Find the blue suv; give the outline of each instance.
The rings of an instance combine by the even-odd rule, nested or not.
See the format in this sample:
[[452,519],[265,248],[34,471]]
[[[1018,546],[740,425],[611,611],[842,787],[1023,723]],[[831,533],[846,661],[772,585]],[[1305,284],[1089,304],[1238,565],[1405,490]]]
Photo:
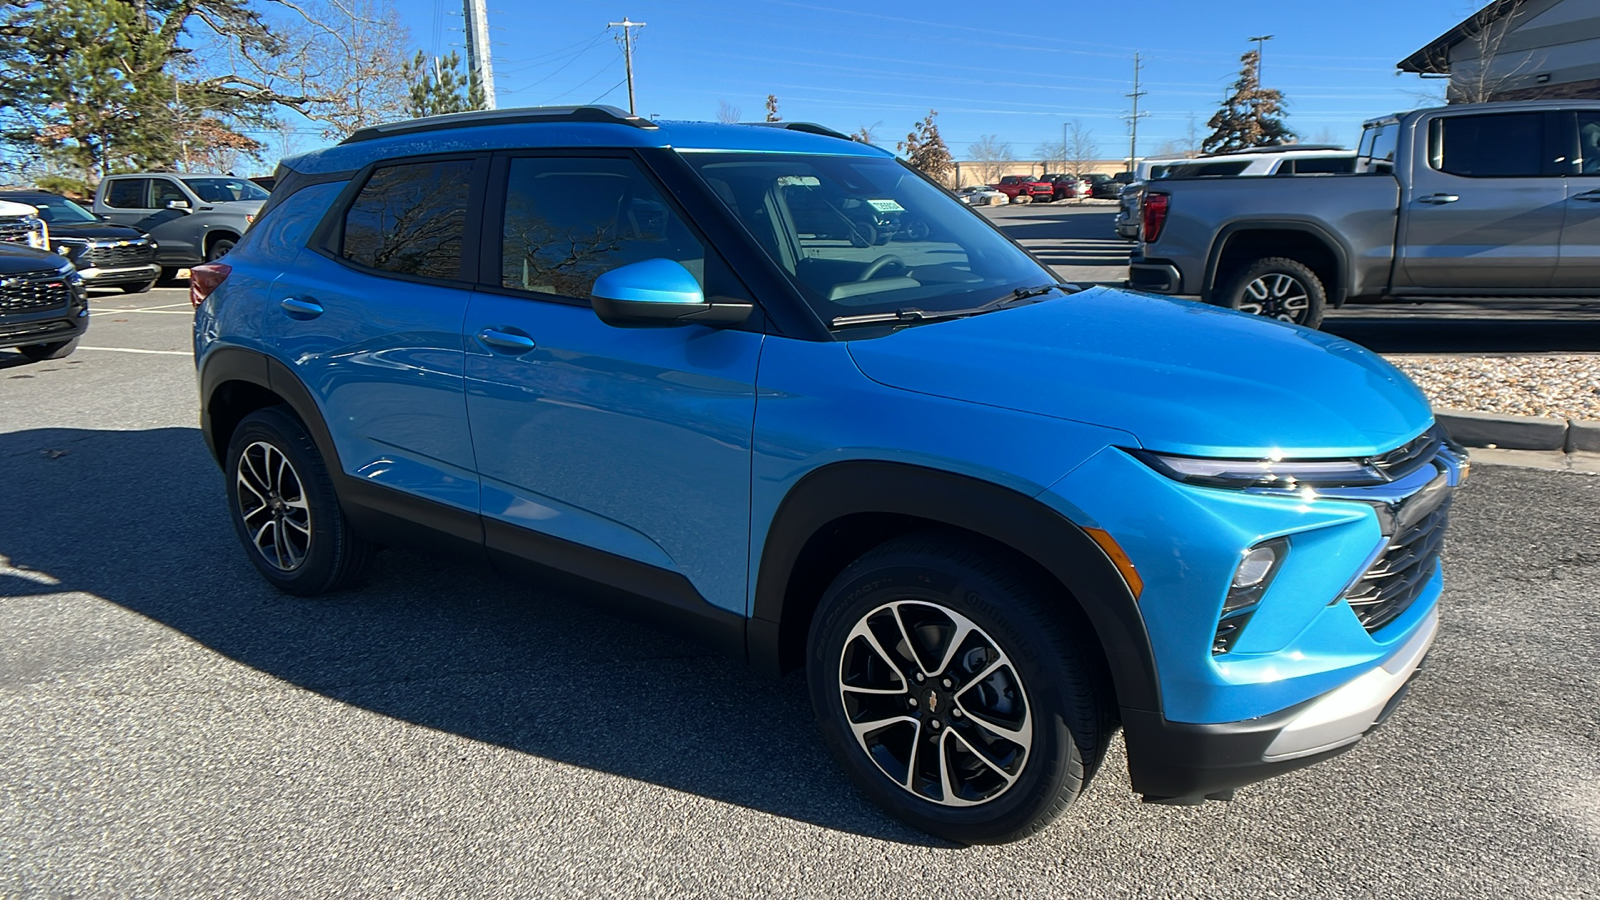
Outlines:
[[224,470],[234,525],[255,568],[282,591],[307,596],[357,584],[381,544],[422,544],[538,578],[572,578],[694,632],[765,673],[804,669],[822,736],[856,785],[895,816],[927,832],[970,843],[1012,840],[1038,831],[1081,793],[1121,727],[1133,789],[1149,801],[1192,804],[1347,750],[1394,708],[1436,635],[1446,512],[1467,467],[1413,384],[1374,354],[1327,335],[1206,306],[1112,290],[1073,288],[941,188],[883,151],[812,125],[747,126],[649,122],[606,107],[465,113],[363,129],[338,146],[285,161],[266,209],[225,260],[194,268],[195,344],[205,440]]

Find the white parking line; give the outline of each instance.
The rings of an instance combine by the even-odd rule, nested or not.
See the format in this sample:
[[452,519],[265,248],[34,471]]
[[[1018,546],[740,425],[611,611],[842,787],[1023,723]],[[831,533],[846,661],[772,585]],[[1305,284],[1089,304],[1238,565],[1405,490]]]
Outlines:
[[98,316],[129,313],[167,314],[172,315],[193,315],[192,310],[159,309],[161,308],[139,309],[102,308],[95,310],[91,310],[91,316]]
[[80,346],[76,349],[95,351],[158,355],[171,355],[192,357],[192,351],[152,350],[145,349]]

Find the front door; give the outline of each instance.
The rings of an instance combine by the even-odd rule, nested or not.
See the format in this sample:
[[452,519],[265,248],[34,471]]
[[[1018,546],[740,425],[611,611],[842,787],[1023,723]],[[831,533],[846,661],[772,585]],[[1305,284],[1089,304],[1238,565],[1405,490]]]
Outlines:
[[1576,141],[1579,155],[1573,174],[1566,179],[1566,217],[1562,233],[1560,259],[1553,286],[1572,289],[1586,293],[1600,293],[1600,110],[1590,109],[1576,112]]
[[591,549],[610,555],[611,570],[585,573],[616,584],[680,575],[710,604],[741,614],[745,611],[751,453],[757,364],[764,337],[758,331],[691,325],[667,328],[617,328],[601,323],[587,302],[595,277],[621,265],[659,257],[680,262],[698,277],[707,295],[748,297],[724,262],[706,244],[631,157],[519,156],[500,157],[491,175],[489,196],[505,198],[503,214],[487,217],[483,238],[499,250],[467,312],[465,329],[467,404],[483,493],[482,509],[489,548],[534,558],[553,553],[569,564]]
[[1567,159],[1559,148],[1559,119],[1548,111],[1438,116],[1419,126],[1411,167],[1411,182],[1402,197],[1401,267],[1396,285],[1423,288],[1500,289],[1541,289],[1549,286],[1557,265],[1566,200],[1563,178]]

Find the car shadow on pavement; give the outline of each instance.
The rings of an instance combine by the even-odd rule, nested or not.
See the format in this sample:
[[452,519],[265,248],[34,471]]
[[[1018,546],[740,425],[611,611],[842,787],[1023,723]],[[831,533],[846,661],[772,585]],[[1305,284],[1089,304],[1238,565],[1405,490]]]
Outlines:
[[465,562],[396,550],[386,551],[365,588],[321,598],[295,598],[276,592],[259,578],[238,545],[226,513],[222,480],[196,429],[168,428],[139,431],[41,429],[0,434],[0,458],[7,471],[0,507],[31,514],[0,516],[0,596],[84,591],[170,627],[220,655],[326,697],[411,723],[568,764],[603,771],[833,829],[910,844],[947,846],[891,820],[861,798],[822,747],[802,678],[767,679],[692,643],[598,608],[593,598],[514,583]]

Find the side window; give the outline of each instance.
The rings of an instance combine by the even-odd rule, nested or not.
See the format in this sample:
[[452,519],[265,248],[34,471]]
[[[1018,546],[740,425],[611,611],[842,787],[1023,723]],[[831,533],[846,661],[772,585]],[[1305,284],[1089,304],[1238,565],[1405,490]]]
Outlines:
[[1369,127],[1364,132],[1358,149],[1356,170],[1362,172],[1384,174],[1393,172],[1400,126],[1396,121]]
[[146,196],[149,183],[148,179],[131,178],[114,180],[109,186],[104,201],[107,206],[123,209],[145,209]]
[[1577,135],[1581,162],[1579,169],[1581,175],[1600,175],[1600,110],[1579,110],[1577,114]]
[[1446,116],[1434,119],[1429,125],[1428,146],[1429,165],[1437,170],[1462,177],[1534,177],[1560,174],[1553,161],[1547,166],[1546,131],[1552,118],[1541,112]]
[[708,288],[707,249],[632,161],[621,159],[513,158],[509,161],[503,226],[500,286],[505,288],[588,300],[595,278],[615,268],[648,259],[665,258],[679,262],[694,275],[708,295],[732,293],[719,263],[714,265]]
[[162,178],[155,178],[150,180],[152,189],[152,200],[149,208],[164,209],[170,201],[180,201],[186,204],[191,202],[188,196],[172,181]]
[[345,214],[340,256],[354,263],[374,269],[408,275],[442,279],[462,278],[462,251],[473,164],[469,159],[401,164],[376,168]]

